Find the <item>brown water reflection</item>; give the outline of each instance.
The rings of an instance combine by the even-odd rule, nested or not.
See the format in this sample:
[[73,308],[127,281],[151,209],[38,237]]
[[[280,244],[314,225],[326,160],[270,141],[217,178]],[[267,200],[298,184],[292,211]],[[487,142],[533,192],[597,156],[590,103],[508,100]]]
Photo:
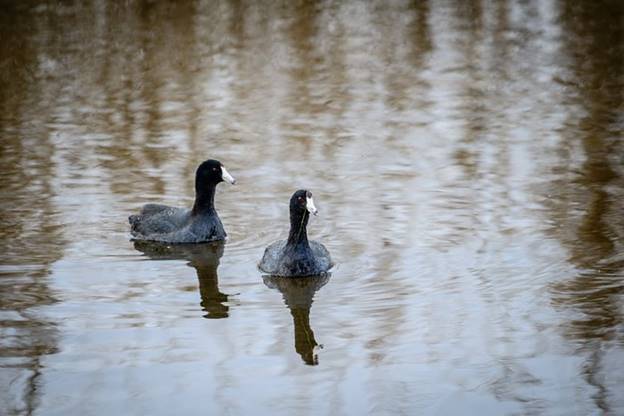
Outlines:
[[[31,414],[37,409],[44,356],[58,352],[58,331],[55,321],[36,312],[41,308],[52,305],[58,301],[48,284],[52,264],[63,257],[63,245],[62,226],[53,201],[56,196],[54,181],[56,169],[52,156],[54,147],[50,131],[45,127],[32,122],[42,107],[23,90],[23,84],[36,84],[37,80],[27,71],[38,54],[23,38],[5,30],[12,16],[2,12],[0,23],[2,28],[0,84],[1,138],[0,156],[3,167],[0,171],[0,260],[0,385],[0,408],[3,414]],[[8,67],[24,67],[24,71],[8,73]],[[23,16],[15,15],[16,24],[23,23]],[[22,52],[16,55],[11,52],[13,47]]]
[[[3,2],[0,8],[0,208],[0,414],[154,414],[183,413],[447,414],[565,414],[622,413],[623,362],[624,196],[624,8],[620,1],[580,2],[563,1],[217,2],[199,0],[178,2]],[[198,162],[210,157],[224,161],[240,185],[217,191],[216,204],[230,238],[226,245],[163,253],[135,247],[128,240],[127,215],[147,201],[190,207],[193,194],[192,176]],[[310,222],[309,233],[328,247],[338,264],[322,291],[279,287],[290,314],[255,269],[264,247],[287,233],[287,197],[300,187],[312,188],[322,215]],[[320,351],[311,328],[324,339]]]
[[[564,212],[561,216],[568,229],[574,230],[574,234],[561,236],[562,241],[570,248],[570,260],[580,269],[577,277],[555,284],[553,302],[576,312],[567,325],[566,334],[579,343],[579,350],[587,351],[589,358],[583,365],[583,376],[597,391],[594,397],[598,408],[607,413],[613,410],[610,404],[611,392],[600,369],[613,363],[607,345],[623,345],[622,318],[622,302],[624,291],[624,222],[622,218],[622,202],[624,198],[624,153],[622,129],[622,110],[624,106],[624,94],[622,90],[622,69],[624,65],[624,28],[620,14],[613,14],[608,10],[589,3],[566,4],[563,13],[563,22],[574,35],[566,43],[571,59],[568,82],[575,86],[575,93],[584,104],[585,114],[574,122],[578,124],[577,130],[586,158],[581,169],[569,184],[565,184],[567,199],[557,210]],[[576,205],[575,210],[582,215],[570,212],[570,205]],[[611,30],[596,30],[600,27],[606,27]]]
[[210,319],[218,319],[228,317],[229,306],[225,304],[228,300],[228,295],[219,291],[217,269],[224,250],[224,243],[190,244],[168,245],[150,242],[134,241],[134,248],[154,260],[187,260],[189,265],[196,269],[202,308],[206,313],[204,317]]
[[318,365],[318,356],[314,350],[320,345],[316,342],[310,323],[310,311],[315,293],[328,282],[329,276],[290,279],[270,276],[264,276],[263,280],[266,286],[281,292],[285,303],[290,310],[293,320],[295,344],[295,349],[305,363],[309,365]]
[[[564,22],[576,35],[569,40],[567,47],[574,64],[570,69],[570,82],[579,87],[574,91],[585,104],[586,114],[576,120],[580,142],[586,158],[580,170],[569,184],[560,184],[569,188],[566,192],[567,200],[558,210],[564,210],[561,220],[572,221],[566,228],[573,230],[572,239],[564,235],[562,239],[570,248],[571,260],[580,270],[579,276],[556,287],[567,295],[557,299],[565,303],[574,299],[572,306],[582,309],[585,319],[571,321],[570,335],[581,340],[591,340],[597,337],[607,339],[617,337],[618,321],[622,320],[620,299],[624,289],[624,284],[621,278],[624,273],[624,221],[621,216],[624,184],[624,145],[622,141],[622,110],[624,106],[624,92],[620,89],[624,64],[624,29],[618,16],[590,4],[570,5],[564,10]],[[578,214],[568,212],[571,205],[576,205],[575,209]],[[598,31],[597,27],[609,27],[610,31]],[[578,16],[583,16],[582,23],[577,23]]]

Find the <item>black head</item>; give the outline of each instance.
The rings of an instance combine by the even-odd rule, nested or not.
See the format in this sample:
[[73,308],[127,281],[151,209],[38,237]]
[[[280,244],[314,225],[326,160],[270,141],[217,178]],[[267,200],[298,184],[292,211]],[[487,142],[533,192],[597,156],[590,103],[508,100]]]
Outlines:
[[312,197],[312,193],[308,190],[297,190],[292,196],[290,200],[290,208],[291,214],[298,214],[300,215],[306,212],[306,211],[316,216],[318,212],[316,208]]
[[196,174],[196,189],[209,184],[213,184],[215,185],[223,181],[226,181],[231,184],[235,184],[236,182],[234,178],[229,174],[223,165],[219,161],[210,159],[201,163],[197,169]]

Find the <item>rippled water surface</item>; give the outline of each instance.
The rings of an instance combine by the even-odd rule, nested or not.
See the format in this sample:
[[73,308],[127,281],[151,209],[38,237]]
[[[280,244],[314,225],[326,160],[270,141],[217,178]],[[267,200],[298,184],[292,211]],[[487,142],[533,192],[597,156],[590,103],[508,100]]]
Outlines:
[[[624,414],[624,8],[621,1],[528,1],[256,2],[58,2],[10,1],[0,4],[0,413],[9,415],[128,414],[326,415],[405,414]],[[126,218],[148,201],[188,207],[193,203],[193,175],[197,164],[208,157],[221,160],[239,183],[218,185],[217,207],[230,239],[223,245],[159,248],[131,243]],[[326,244],[337,264],[329,278],[288,281],[263,277],[256,267],[265,246],[288,232],[288,197],[299,187],[312,189],[320,215],[309,222],[309,236]]]

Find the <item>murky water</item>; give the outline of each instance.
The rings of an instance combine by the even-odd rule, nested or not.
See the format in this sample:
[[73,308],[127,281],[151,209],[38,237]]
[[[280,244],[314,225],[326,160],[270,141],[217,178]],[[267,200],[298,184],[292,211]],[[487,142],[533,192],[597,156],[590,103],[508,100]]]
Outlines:
[[[0,4],[0,207],[0,413],[50,415],[85,414],[319,414],[623,414],[624,408],[624,8],[621,2],[526,1],[308,2],[14,2]],[[205,158],[219,158],[240,183],[218,187],[217,207],[230,237],[228,244],[157,250],[129,242],[127,216],[149,201],[182,206],[192,205],[194,168]],[[312,190],[321,215],[310,222],[309,236],[326,244],[337,264],[330,278],[291,283],[264,279],[255,267],[266,245],[288,233],[288,196],[302,186]]]

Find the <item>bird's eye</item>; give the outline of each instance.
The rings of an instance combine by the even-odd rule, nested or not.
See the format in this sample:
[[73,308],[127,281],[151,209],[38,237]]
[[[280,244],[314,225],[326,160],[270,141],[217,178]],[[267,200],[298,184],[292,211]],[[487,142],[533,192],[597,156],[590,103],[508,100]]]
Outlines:
[[213,167],[212,169],[213,171],[217,171],[217,168]]
[[302,201],[303,199],[300,195],[298,198],[299,201]]

